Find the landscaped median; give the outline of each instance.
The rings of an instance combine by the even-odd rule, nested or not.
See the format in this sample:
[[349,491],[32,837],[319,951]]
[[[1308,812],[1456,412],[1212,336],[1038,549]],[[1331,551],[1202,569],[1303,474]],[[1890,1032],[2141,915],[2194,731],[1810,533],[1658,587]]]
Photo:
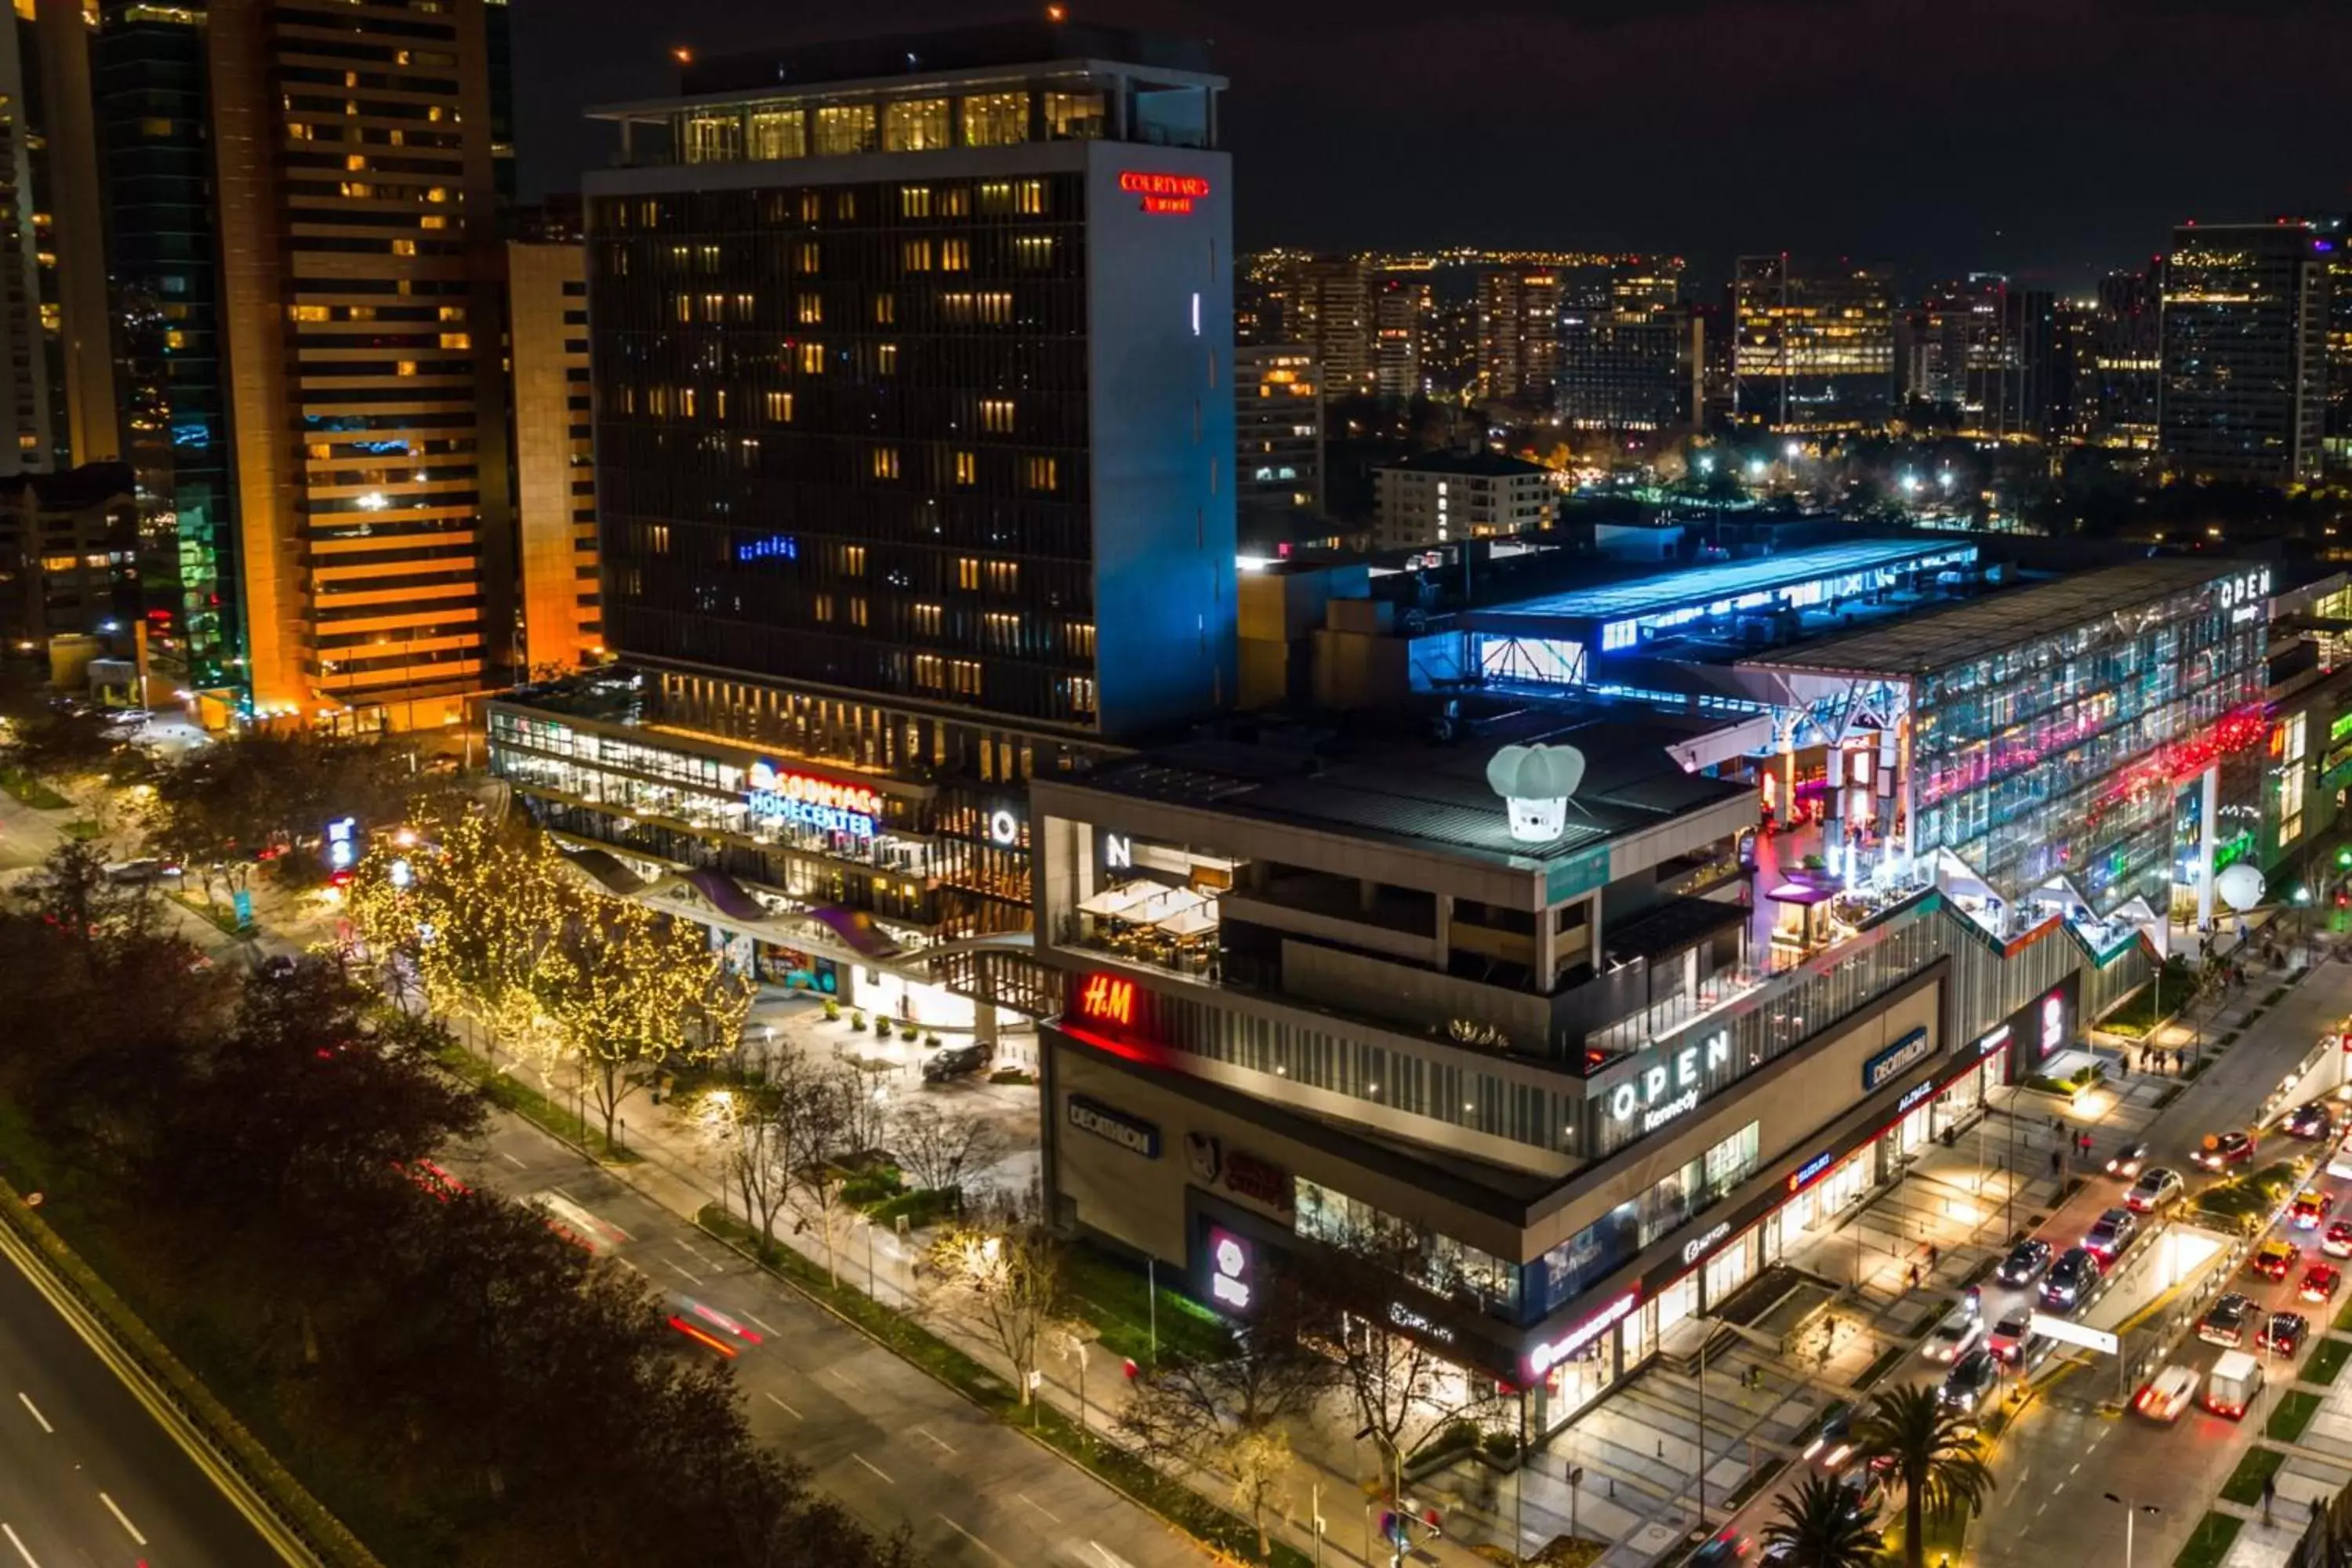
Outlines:
[[[699,1228],[760,1264],[902,1359],[952,1388],[1014,1430],[1028,1434],[1204,1544],[1239,1562],[1255,1562],[1256,1531],[1249,1523],[1093,1433],[1082,1433],[1076,1424],[1042,1399],[1024,1406],[1010,1384],[960,1349],[850,1286],[832,1284],[822,1267],[788,1246],[761,1246],[757,1232],[711,1205],[696,1216]],[[1311,1568],[1309,1555],[1281,1541],[1275,1541],[1270,1561],[1277,1568]]]
[[2206,1513],[2173,1561],[2173,1568],[2218,1568],[2226,1559],[2243,1521],[2239,1517],[2216,1510]]
[[2301,1381],[2324,1385],[2332,1384],[2347,1360],[2352,1358],[2352,1343],[2334,1339],[2326,1339],[2319,1343],[2305,1364],[2300,1374]]
[[217,1465],[236,1484],[223,1489],[272,1543],[317,1563],[352,1568],[378,1568],[378,1559],[246,1429],[130,1308],[38,1215],[8,1184],[0,1180],[0,1227],[26,1253],[24,1261],[82,1307],[92,1321],[89,1331],[103,1335],[158,1396],[178,1413]]
[[624,1143],[606,1141],[602,1129],[586,1121],[571,1109],[519,1081],[509,1071],[488,1069],[481,1059],[457,1044],[454,1037],[436,1052],[436,1059],[447,1072],[479,1089],[491,1105],[511,1111],[593,1159],[614,1164],[635,1163],[640,1157]]

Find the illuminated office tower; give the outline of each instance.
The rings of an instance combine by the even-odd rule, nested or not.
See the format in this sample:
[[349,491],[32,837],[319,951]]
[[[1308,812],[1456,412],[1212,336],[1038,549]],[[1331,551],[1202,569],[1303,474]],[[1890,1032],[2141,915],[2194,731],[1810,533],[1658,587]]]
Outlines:
[[1368,395],[1375,390],[1377,368],[1374,345],[1373,287],[1366,262],[1352,257],[1317,257],[1299,263],[1294,269],[1290,300],[1291,341],[1311,353],[1323,372],[1325,398]]
[[1906,395],[1949,411],[1963,434],[1998,437],[2043,435],[2052,398],[2054,302],[2048,291],[2019,288],[2002,275],[1980,273],[1930,288],[1914,314],[1905,376]]
[[1416,279],[1386,278],[1374,286],[1371,309],[1373,331],[1374,391],[1384,399],[1405,399],[1423,395],[1425,389],[1423,363],[1427,334],[1434,311],[1432,284]]
[[2112,271],[2102,277],[2085,330],[2085,342],[2077,356],[2076,429],[2091,445],[2153,452],[2158,442],[2162,360],[2162,259],[2158,258],[2144,271]]
[[1477,287],[1477,366],[1480,395],[1489,400],[1550,400],[1556,388],[1562,289],[1559,274],[1553,268],[1495,268],[1481,274]]
[[1237,458],[1235,484],[1240,502],[1319,512],[1323,506],[1324,425],[1319,371],[1311,355],[1294,346],[1265,345],[1236,349],[1234,377]]
[[2160,448],[2168,466],[2188,475],[2272,485],[2308,482],[2320,474],[2326,396],[2328,241],[2302,222],[2180,226],[2166,267],[2163,293]]
[[1733,410],[1737,421],[1791,431],[1822,431],[1876,427],[1892,416],[1895,377],[1895,323],[1892,291],[1885,277],[1864,270],[1800,271],[1782,255],[1740,258],[1736,264],[1733,289]]
[[593,419],[584,248],[576,233],[546,232],[507,245],[520,622],[514,663],[533,675],[578,667],[601,654]]
[[216,300],[234,467],[250,695],[254,707],[367,730],[457,721],[468,698],[503,682],[509,656],[514,578],[489,58],[484,0],[374,0],[310,11],[251,0],[214,0],[206,15],[207,90],[220,268]]

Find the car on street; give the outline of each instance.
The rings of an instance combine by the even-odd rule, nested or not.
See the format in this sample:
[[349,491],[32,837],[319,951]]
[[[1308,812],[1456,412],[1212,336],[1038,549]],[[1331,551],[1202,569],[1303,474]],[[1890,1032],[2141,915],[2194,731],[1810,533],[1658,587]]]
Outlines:
[[1997,1323],[1987,1337],[1987,1348],[2006,1365],[2015,1370],[2036,1359],[2050,1343],[2047,1336],[2032,1332],[2030,1309],[2021,1306]]
[[1741,1562],[1748,1555],[1751,1546],[1750,1540],[1733,1529],[1727,1528],[1704,1544],[1686,1560],[1689,1568],[1716,1568]]
[[1859,1411],[1851,1401],[1839,1401],[1831,1406],[1818,1430],[1803,1449],[1803,1457],[1832,1471],[1838,1470],[1853,1452],[1851,1432]]
[[1938,1396],[1942,1403],[1964,1413],[1972,1413],[1987,1401],[1997,1384],[2000,1374],[2000,1363],[1989,1351],[1979,1350],[1971,1352],[1954,1365],[1939,1389]]
[[2218,1172],[2249,1162],[2256,1150],[2254,1141],[2247,1132],[2233,1131],[2207,1136],[2200,1147],[2192,1152],[2192,1161],[2207,1170]]
[[2257,1336],[2256,1349],[2273,1356],[2290,1359],[2298,1353],[2308,1333],[2309,1321],[2300,1313],[2282,1311],[2272,1313]]
[[2294,1244],[2278,1238],[2273,1238],[2264,1242],[2252,1256],[2247,1266],[2250,1271],[2274,1282],[2283,1281],[2292,1273],[2301,1257],[2301,1249]]
[[1983,1338],[1984,1325],[1980,1316],[1973,1313],[1948,1316],[1930,1334],[1923,1346],[1923,1352],[1929,1361],[1949,1364],[1977,1346]]
[[2342,1279],[2341,1269],[2327,1264],[2315,1264],[2305,1273],[2298,1288],[2298,1296],[2304,1301],[2323,1304],[2331,1300],[2339,1289]]
[[2185,1193],[2185,1184],[2178,1173],[2168,1168],[2156,1167],[2144,1171],[2126,1194],[2126,1205],[2136,1213],[2151,1213],[2181,1198]]
[[446,1204],[469,1190],[467,1184],[434,1160],[421,1157],[410,1162],[393,1161],[393,1167],[423,1192],[438,1202]]
[[2326,1140],[2333,1136],[2336,1127],[2332,1111],[2324,1102],[2313,1101],[2292,1110],[2281,1121],[2283,1129],[2294,1137],[2315,1141]]
[[2306,1230],[2316,1229],[2329,1213],[2333,1204],[2333,1194],[2321,1189],[2306,1189],[2294,1198],[2290,1210],[2290,1221],[2294,1228]]
[[2199,1321],[2198,1336],[2208,1342],[2231,1349],[2237,1348],[2242,1343],[2246,1329],[2257,1311],[2253,1301],[2243,1293],[2231,1292],[2220,1297]]
[[2058,1258],[2042,1282],[2040,1292],[2043,1305],[2069,1314],[2076,1308],[2091,1287],[2100,1277],[2102,1270],[2096,1255],[2078,1246],[2069,1249]]
[[2084,1246],[2100,1258],[2103,1266],[2112,1263],[2131,1243],[2137,1234],[2138,1219],[2128,1208],[2106,1209],[2085,1235]]
[[2139,1142],[2129,1142],[2121,1145],[2105,1163],[2106,1173],[2128,1180],[2137,1177],[2140,1173],[2148,1152],[2147,1143]]
[[2150,1419],[2168,1424],[2176,1420],[2193,1398],[2200,1378],[2200,1373],[2192,1367],[2176,1364],[2164,1367],[2139,1393],[2135,1402],[2136,1408]]
[[2329,1226],[2320,1243],[2321,1249],[2326,1255],[2339,1258],[2352,1258],[2352,1221],[2338,1220]]
[[686,1339],[732,1361],[745,1349],[763,1342],[761,1335],[729,1314],[690,1297],[676,1294],[669,1299],[666,1316],[668,1326]]
[[539,1212],[551,1231],[585,1251],[601,1257],[630,1239],[625,1231],[594,1215],[558,1190],[548,1189],[526,1194],[522,1202]]
[[2011,1247],[1996,1270],[1996,1276],[2002,1284],[2020,1288],[2032,1284],[2049,1267],[2053,1256],[2053,1244],[2037,1237],[2020,1241]]
[[164,862],[153,858],[141,858],[108,863],[102,868],[102,874],[108,882],[118,885],[137,885],[154,881],[165,875]]

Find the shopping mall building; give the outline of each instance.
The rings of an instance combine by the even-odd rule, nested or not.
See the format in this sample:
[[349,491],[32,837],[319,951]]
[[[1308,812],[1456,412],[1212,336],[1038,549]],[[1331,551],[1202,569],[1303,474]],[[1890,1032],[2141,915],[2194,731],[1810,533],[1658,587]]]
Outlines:
[[[2260,587],[2242,567],[2166,561],[2084,574],[1707,667],[1756,711],[1663,717],[1622,704],[1497,701],[1462,715],[1444,742],[1362,723],[1319,744],[1194,742],[1032,787],[1039,943],[1066,977],[1062,1016],[1045,1033],[1047,1182],[1062,1219],[1108,1246],[1185,1271],[1199,1299],[1246,1315],[1271,1273],[1378,1235],[1396,1272],[1384,1316],[1476,1374],[1529,1391],[1533,1429],[1552,1429],[1900,1173],[1914,1152],[2078,1040],[2084,1022],[2143,982],[2185,833],[2196,850],[2232,758],[2259,748],[2236,722],[2263,689]],[[1760,834],[1764,773],[1780,768],[1790,727],[1830,757],[1837,812]],[[1580,752],[1584,769],[1560,803],[1499,795],[1537,743]],[[1723,736],[1759,718],[1753,744],[1725,755]]]

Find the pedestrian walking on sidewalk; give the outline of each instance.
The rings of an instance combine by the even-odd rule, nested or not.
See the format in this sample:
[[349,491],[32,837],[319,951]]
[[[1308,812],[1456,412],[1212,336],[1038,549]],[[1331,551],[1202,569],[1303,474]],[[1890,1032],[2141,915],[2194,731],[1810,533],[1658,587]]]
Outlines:
[[2266,1527],[2273,1522],[2273,1506],[2276,1490],[2274,1477],[2266,1477],[2263,1485],[2263,1522]]
[[1916,1290],[1920,1281],[1920,1272],[1918,1265],[1915,1263],[1908,1267],[1906,1273],[1906,1290]]
[[1927,1247],[1927,1268],[1930,1272],[1936,1268],[1939,1260],[1939,1250],[1937,1245],[1930,1243]]

